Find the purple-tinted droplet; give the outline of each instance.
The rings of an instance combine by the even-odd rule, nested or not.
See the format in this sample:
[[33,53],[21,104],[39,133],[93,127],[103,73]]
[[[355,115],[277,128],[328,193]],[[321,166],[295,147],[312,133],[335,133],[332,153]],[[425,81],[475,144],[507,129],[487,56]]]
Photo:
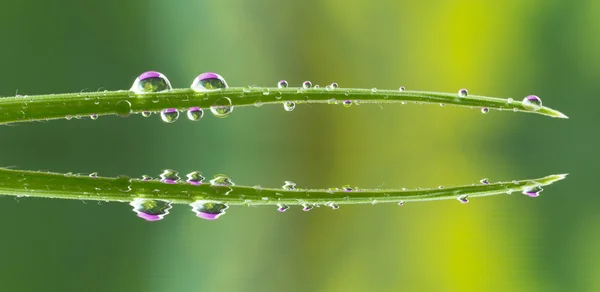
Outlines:
[[215,201],[200,200],[195,202],[191,204],[192,210],[196,213],[197,217],[208,220],[216,220],[222,215],[226,213],[225,211],[228,207],[228,205],[221,202]]
[[278,85],[278,88],[287,88],[288,86],[288,82],[285,80],[280,80],[277,85]]
[[538,197],[543,190],[540,186],[536,186],[536,187],[525,189],[522,193],[530,197]]
[[154,215],[141,212],[140,212],[136,214],[138,215],[137,216],[141,218],[146,220],[147,221],[157,221],[162,219],[164,218],[158,215]]
[[179,116],[179,112],[177,109],[173,108],[166,108],[168,109],[163,109],[160,114],[162,121],[166,122],[167,123],[172,123],[178,120]]
[[216,73],[210,72],[206,72],[197,76],[194,80],[191,86],[192,89],[197,92],[201,92],[210,91],[228,88],[228,86],[224,78]]
[[343,102],[343,106],[347,108],[348,108],[352,105],[352,101],[350,100],[344,100]]
[[278,211],[283,213],[284,212],[288,210],[289,208],[289,206],[284,204],[279,204],[277,205],[278,207],[277,211],[278,209]]
[[148,221],[157,221],[162,219],[169,214],[169,211],[172,207],[170,202],[162,200],[145,199],[141,198],[136,198],[129,204],[133,207],[133,211],[137,213],[137,216]]
[[485,114],[486,114],[490,111],[489,108],[485,107],[484,106],[481,110],[482,113]]
[[202,181],[206,178],[203,176],[202,176],[201,172],[197,171],[195,171],[186,175],[188,179],[187,180],[186,182],[192,185],[200,185],[204,182]]
[[192,121],[198,121],[202,119],[204,112],[200,107],[192,107],[188,109],[187,114],[188,119]]
[[304,81],[302,85],[303,88],[306,89],[310,88],[312,87],[312,83],[309,81]]
[[489,184],[489,180],[486,178],[482,179],[481,178],[480,183],[487,185]]
[[458,200],[462,203],[465,204],[469,202],[468,197],[467,195],[462,195],[458,197],[457,200]]
[[174,170],[169,169],[165,169],[160,175],[161,179],[160,181],[167,184],[175,184],[179,182],[180,181],[180,177],[178,176],[178,172]]
[[130,90],[138,94],[158,92],[164,91],[172,89],[171,85],[168,79],[162,73],[155,71],[147,71],[138,76],[134,82]]
[[542,107],[542,101],[538,96],[534,95],[528,95],[530,96],[526,96],[523,100],[523,106],[527,109],[535,111],[538,110]]
[[466,97],[468,96],[468,92],[467,89],[463,89],[465,88],[461,89],[458,92],[459,97]]
[[303,211],[307,212],[313,209],[314,206],[309,204],[304,204],[302,205],[303,207]]

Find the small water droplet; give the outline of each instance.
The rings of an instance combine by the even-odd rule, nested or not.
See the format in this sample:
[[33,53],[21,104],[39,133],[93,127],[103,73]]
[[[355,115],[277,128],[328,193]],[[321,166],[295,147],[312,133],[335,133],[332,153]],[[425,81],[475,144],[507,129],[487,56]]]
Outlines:
[[314,207],[313,205],[307,204],[302,204],[303,208],[303,211],[307,212],[313,209]]
[[312,83],[309,81],[304,81],[302,85],[303,88],[306,89],[310,88],[312,87]]
[[170,202],[162,200],[145,199],[141,198],[136,198],[129,204],[133,207],[133,211],[137,213],[137,216],[148,221],[155,221],[162,220],[165,216],[169,214],[169,211],[172,207]]
[[508,98],[507,101],[508,104],[512,103],[514,101],[513,98]]
[[151,116],[151,112],[149,111],[142,111],[141,115],[144,117],[149,117]]
[[270,90],[269,89],[265,89],[265,91],[263,93],[264,96],[268,96],[270,94]]
[[348,108],[352,105],[352,101],[350,100],[344,100],[343,102],[343,106],[347,108]]
[[294,182],[290,181],[285,181],[283,186],[282,189],[290,191],[296,190],[295,189],[296,184]]
[[487,185],[489,184],[489,182],[488,178],[484,178],[480,180],[480,183]]
[[339,205],[336,204],[332,202],[327,205],[332,208],[334,210],[338,210],[340,208]]
[[468,92],[467,89],[463,89],[465,88],[461,89],[458,92],[458,96],[461,97],[466,97],[468,96]]
[[314,85],[314,88],[317,89],[321,87],[317,84],[318,85]]
[[401,92],[405,90],[405,87],[404,86],[400,86],[399,88],[399,92],[400,90]]
[[513,108],[514,113],[515,112],[518,112],[518,108]]
[[337,89],[339,87],[338,83],[334,82],[330,85],[331,90],[332,89]]
[[538,186],[533,187],[529,188],[528,188],[524,190],[523,191],[522,193],[530,197],[538,197],[543,190],[542,187]]
[[192,210],[196,213],[197,217],[208,220],[215,220],[227,212],[224,210],[228,209],[228,205],[217,201],[200,200],[190,204]]
[[150,176],[146,175],[142,175],[142,176],[141,180],[144,181],[151,181],[153,178]]
[[205,178],[199,171],[196,171],[186,174],[187,180],[186,182],[192,185],[200,185],[204,182],[203,181]]
[[263,104],[262,101],[258,100],[254,103],[255,108],[256,107],[262,107]]
[[171,85],[168,79],[162,73],[154,71],[147,71],[138,76],[134,82],[130,90],[137,94],[153,93],[158,92],[164,91],[172,89]]
[[225,118],[230,115],[234,108],[232,105],[231,99],[227,97],[221,97],[215,101],[211,106],[210,109],[214,116],[218,118]]
[[160,114],[162,121],[166,122],[167,123],[172,123],[178,120],[179,116],[179,112],[177,109],[173,108],[166,108],[168,109],[163,109]]
[[489,108],[485,107],[484,106],[481,110],[482,113],[485,114],[486,114],[490,111]]
[[353,190],[352,186],[351,188],[350,185],[345,185],[341,188],[346,192],[352,192]]
[[175,184],[179,182],[180,181],[180,177],[177,175],[180,174],[176,171],[171,169],[165,169],[160,175],[161,179],[160,181],[167,184]]
[[438,186],[438,189],[444,189],[444,187],[445,186],[442,185]]
[[277,204],[278,208],[277,211],[282,212],[283,212],[287,211],[290,207],[288,205],[282,204]]
[[191,89],[197,92],[204,92],[218,90],[228,88],[228,86],[224,78],[216,73],[210,72],[206,72],[197,76],[194,80],[191,86],[190,85]]
[[188,109],[187,114],[188,119],[192,121],[198,121],[202,119],[204,112],[200,107],[192,107]]
[[405,202],[403,201],[399,201],[398,204],[398,206],[403,206]]
[[532,111],[536,111],[540,109],[542,106],[542,100],[537,96],[533,95],[529,95],[523,99],[523,106],[527,109]]
[[98,174],[97,172],[92,172],[94,173],[90,173],[89,176],[91,178],[97,178]]
[[469,202],[468,197],[467,195],[462,195],[458,197],[457,196],[457,200],[464,204],[468,203]]
[[288,82],[285,80],[280,80],[277,85],[279,89],[280,88],[287,88],[288,86]]
[[372,93],[376,93],[377,92],[377,88],[372,88],[371,91]]
[[98,115],[97,114],[94,114],[90,115],[90,118],[93,120],[97,120],[98,119]]
[[67,120],[71,120],[72,118],[72,116],[70,115],[66,115],[65,118]]
[[233,186],[235,185],[231,179],[225,175],[215,175],[213,179],[211,180],[210,181],[211,186],[224,187],[228,187]]
[[116,105],[115,110],[118,116],[123,117],[128,117],[132,112],[132,107],[131,103],[127,100],[122,100],[116,103]]
[[284,109],[289,112],[293,111],[295,108],[295,103],[293,102],[287,101],[283,103]]

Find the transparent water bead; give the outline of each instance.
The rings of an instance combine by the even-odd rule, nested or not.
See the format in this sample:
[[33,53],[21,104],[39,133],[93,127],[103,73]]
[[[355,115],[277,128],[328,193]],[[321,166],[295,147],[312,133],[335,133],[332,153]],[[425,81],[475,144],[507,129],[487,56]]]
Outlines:
[[186,175],[187,179],[186,182],[192,185],[200,185],[204,182],[202,181],[206,178],[198,171],[194,171]]
[[337,89],[339,87],[338,83],[334,82],[330,85],[331,90],[332,89]]
[[220,98],[216,100],[210,108],[211,111],[215,117],[220,118],[224,118],[230,115],[234,108],[232,105],[232,100],[227,97],[220,97]]
[[457,200],[464,204],[468,203],[469,202],[468,197],[467,195],[462,195],[458,197],[457,196]]
[[542,100],[537,96],[533,95],[529,95],[523,99],[523,105],[526,109],[530,110],[535,111],[539,110],[542,106]]
[[137,216],[145,220],[150,221],[155,221],[162,220],[165,216],[169,214],[169,211],[172,207],[171,203],[167,201],[162,200],[146,199],[140,198],[136,198],[129,204],[133,207],[133,211],[137,213]]
[[458,92],[458,96],[461,97],[466,97],[468,96],[468,92],[467,89],[463,89],[465,88],[461,89]]
[[284,102],[283,104],[285,111],[286,111],[290,112],[294,110],[296,105],[294,104],[296,103],[292,102],[286,101],[288,102]]
[[161,180],[160,181],[164,183],[171,184],[175,184],[179,182],[180,180],[179,174],[177,171],[170,169],[165,169],[160,175]]
[[209,72],[205,72],[196,77],[191,85],[191,89],[197,92],[201,92],[212,91],[221,89],[228,88],[228,86],[224,78],[217,73]]
[[290,208],[288,205],[282,204],[277,204],[278,208],[277,211],[282,212],[282,213],[286,211]]
[[349,108],[352,104],[352,101],[350,100],[344,100],[343,103],[342,103],[345,108]]
[[327,206],[328,206],[334,210],[338,210],[340,208],[339,205],[336,204],[332,202],[330,203],[328,203]]
[[487,185],[489,184],[489,182],[488,178],[484,178],[480,180],[480,183]]
[[303,208],[303,211],[307,212],[313,209],[314,207],[313,205],[307,204],[302,204]]
[[277,85],[279,89],[280,88],[287,88],[288,86],[288,82],[285,80],[280,80]]
[[225,175],[215,175],[213,179],[211,180],[210,181],[211,186],[226,187],[234,186],[235,185],[233,181],[228,177]]
[[490,109],[486,107],[485,107],[481,109],[481,111],[484,115],[485,114],[489,113]]
[[141,115],[144,117],[146,117],[146,118],[151,116],[152,113],[149,111],[142,111]]
[[90,115],[90,118],[93,120],[97,120],[98,119],[98,115],[97,114],[94,114]]
[[283,186],[282,189],[290,191],[296,190],[295,189],[296,184],[294,182],[290,181],[285,181]]
[[163,109],[160,114],[162,121],[166,122],[167,123],[173,123],[177,121],[179,117],[179,112],[177,109],[173,108],[166,108],[168,109]]
[[132,107],[131,103],[127,100],[122,100],[118,102],[117,102],[115,106],[115,110],[118,116],[123,117],[128,117],[132,112]]
[[169,81],[166,76],[159,72],[155,71],[147,71],[138,76],[134,82],[130,90],[137,94],[153,93],[158,92],[166,91],[173,89]]
[[187,114],[188,119],[192,121],[197,121],[201,120],[204,114],[204,111],[199,107],[192,107],[188,109]]
[[399,91],[402,91],[400,92],[405,91],[405,87],[404,86],[400,86],[399,89]]
[[303,88],[306,89],[310,88],[312,87],[312,83],[309,81],[304,81],[302,85]]
[[534,187],[525,189],[522,193],[530,197],[538,197],[543,190],[542,187],[538,186]]
[[228,205],[217,201],[200,200],[190,204],[192,210],[196,213],[197,217],[208,220],[215,220],[227,212],[224,210],[228,209]]

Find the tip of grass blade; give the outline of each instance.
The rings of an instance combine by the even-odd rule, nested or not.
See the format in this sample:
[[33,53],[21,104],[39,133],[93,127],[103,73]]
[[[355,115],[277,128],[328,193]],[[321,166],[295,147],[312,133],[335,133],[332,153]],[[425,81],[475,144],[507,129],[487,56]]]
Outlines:
[[544,115],[556,118],[567,119],[569,119],[569,117],[561,112],[547,107],[542,107],[538,112]]

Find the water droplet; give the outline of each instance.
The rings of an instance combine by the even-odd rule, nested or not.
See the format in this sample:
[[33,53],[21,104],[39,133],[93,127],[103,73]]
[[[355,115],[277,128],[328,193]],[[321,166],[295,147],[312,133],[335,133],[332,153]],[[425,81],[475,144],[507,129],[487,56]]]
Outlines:
[[216,73],[210,72],[206,72],[197,76],[194,80],[191,86],[192,90],[199,92],[213,91],[225,88],[229,88],[224,78]]
[[332,89],[337,89],[339,87],[338,83],[334,82],[330,85],[331,90]]
[[149,111],[142,111],[141,115],[144,117],[149,117],[151,116],[151,112]]
[[524,190],[523,191],[522,193],[530,197],[538,197],[543,190],[542,187],[538,186],[533,187],[529,188],[528,188]]
[[513,108],[514,113],[515,112],[518,112],[518,108]]
[[512,103],[514,101],[513,98],[508,98],[507,101],[508,104]]
[[144,181],[151,181],[153,178],[150,176],[146,175],[142,175],[142,176],[141,180]]
[[344,100],[343,102],[343,106],[347,108],[348,108],[352,105],[352,101],[350,100]]
[[438,186],[438,189],[444,189],[444,187],[445,186],[442,185]]
[[377,92],[377,88],[372,88],[371,91],[372,93],[376,93]]
[[162,73],[154,71],[149,71],[143,73],[137,77],[132,86],[130,90],[137,94],[152,93],[164,91],[172,89],[171,85],[168,79]]
[[211,186],[226,187],[234,186],[235,185],[232,180],[228,177],[224,175],[215,175],[213,179],[211,180],[210,181]]
[[174,170],[170,169],[165,169],[160,175],[161,179],[160,181],[164,183],[171,184],[175,184],[179,182],[180,181],[180,177],[178,176],[178,172]]
[[188,119],[192,121],[198,121],[202,119],[204,112],[200,107],[192,107],[188,109],[187,114]]
[[338,210],[340,208],[339,205],[336,204],[332,202],[327,205],[332,208],[334,210]]
[[287,88],[288,86],[288,82],[285,80],[280,80],[277,85],[279,89],[280,88]]
[[93,120],[97,120],[98,119],[98,115],[97,114],[94,114],[90,115],[90,118]]
[[485,107],[484,106],[481,110],[482,113],[485,114],[486,114],[490,111],[489,108]]
[[303,211],[307,212],[313,209],[314,207],[313,205],[307,204],[302,204],[303,208]]
[[341,188],[346,192],[352,192],[353,190],[352,186],[351,188],[350,185],[345,185]]
[[265,89],[265,91],[263,93],[264,96],[268,96],[270,94],[270,90],[269,89]]
[[98,174],[97,172],[92,172],[94,173],[90,173],[89,176],[91,178],[97,178]]
[[232,105],[232,100],[227,97],[221,97],[215,101],[211,106],[210,109],[214,116],[218,118],[225,118],[230,115],[234,108]]
[[139,198],[135,198],[130,204],[133,208],[133,211],[137,213],[137,216],[148,221],[157,221],[162,219],[169,214],[169,211],[172,207],[170,202],[161,200],[156,200]]
[[217,201],[200,200],[190,204],[192,210],[196,213],[197,217],[208,220],[213,220],[217,219],[222,215],[226,213],[225,210],[228,209],[228,205]]
[[65,118],[67,120],[71,120],[72,118],[72,116],[70,115],[66,115]]
[[405,87],[404,86],[400,86],[399,88],[399,92],[400,90],[401,92],[405,90]]
[[186,182],[192,185],[199,185],[203,183],[203,181],[205,178],[206,177],[202,176],[201,172],[197,171],[195,171],[186,175],[187,179],[187,181]]
[[127,100],[122,100],[116,103],[116,108],[115,108],[117,115],[119,115],[121,117],[128,117],[132,112],[132,107],[131,103]]
[[530,110],[535,111],[539,110],[542,106],[542,100],[537,96],[533,95],[529,95],[523,99],[523,105],[526,109]]
[[287,211],[290,207],[288,205],[282,204],[277,204],[278,208],[277,210],[280,212],[283,212]]
[[312,83],[309,81],[304,81],[302,85],[303,88],[307,89],[312,87]]
[[464,204],[468,203],[469,202],[468,197],[467,195],[462,195],[458,197],[457,196],[457,200]]
[[480,180],[480,183],[487,185],[489,184],[489,182],[488,178],[484,178]]
[[162,110],[160,114],[162,120],[167,123],[172,123],[178,120],[179,116],[179,112],[177,109],[173,108],[168,108],[163,110]]
[[281,188],[285,190],[291,191],[295,190],[295,188],[296,184],[294,182],[290,181],[286,181],[283,183],[285,183],[283,187]]
[[255,108],[256,107],[262,107],[263,104],[262,101],[258,100],[254,103]]
[[461,89],[458,92],[458,96],[461,97],[466,97],[468,96],[468,92],[467,89],[463,89],[465,88]]
[[317,84],[318,85],[314,85],[314,88],[317,89],[321,87]]
[[399,201],[398,204],[398,206],[403,206],[405,202],[403,201]]
[[287,101],[283,103],[284,109],[289,112],[293,111],[295,108],[295,103],[293,102]]

